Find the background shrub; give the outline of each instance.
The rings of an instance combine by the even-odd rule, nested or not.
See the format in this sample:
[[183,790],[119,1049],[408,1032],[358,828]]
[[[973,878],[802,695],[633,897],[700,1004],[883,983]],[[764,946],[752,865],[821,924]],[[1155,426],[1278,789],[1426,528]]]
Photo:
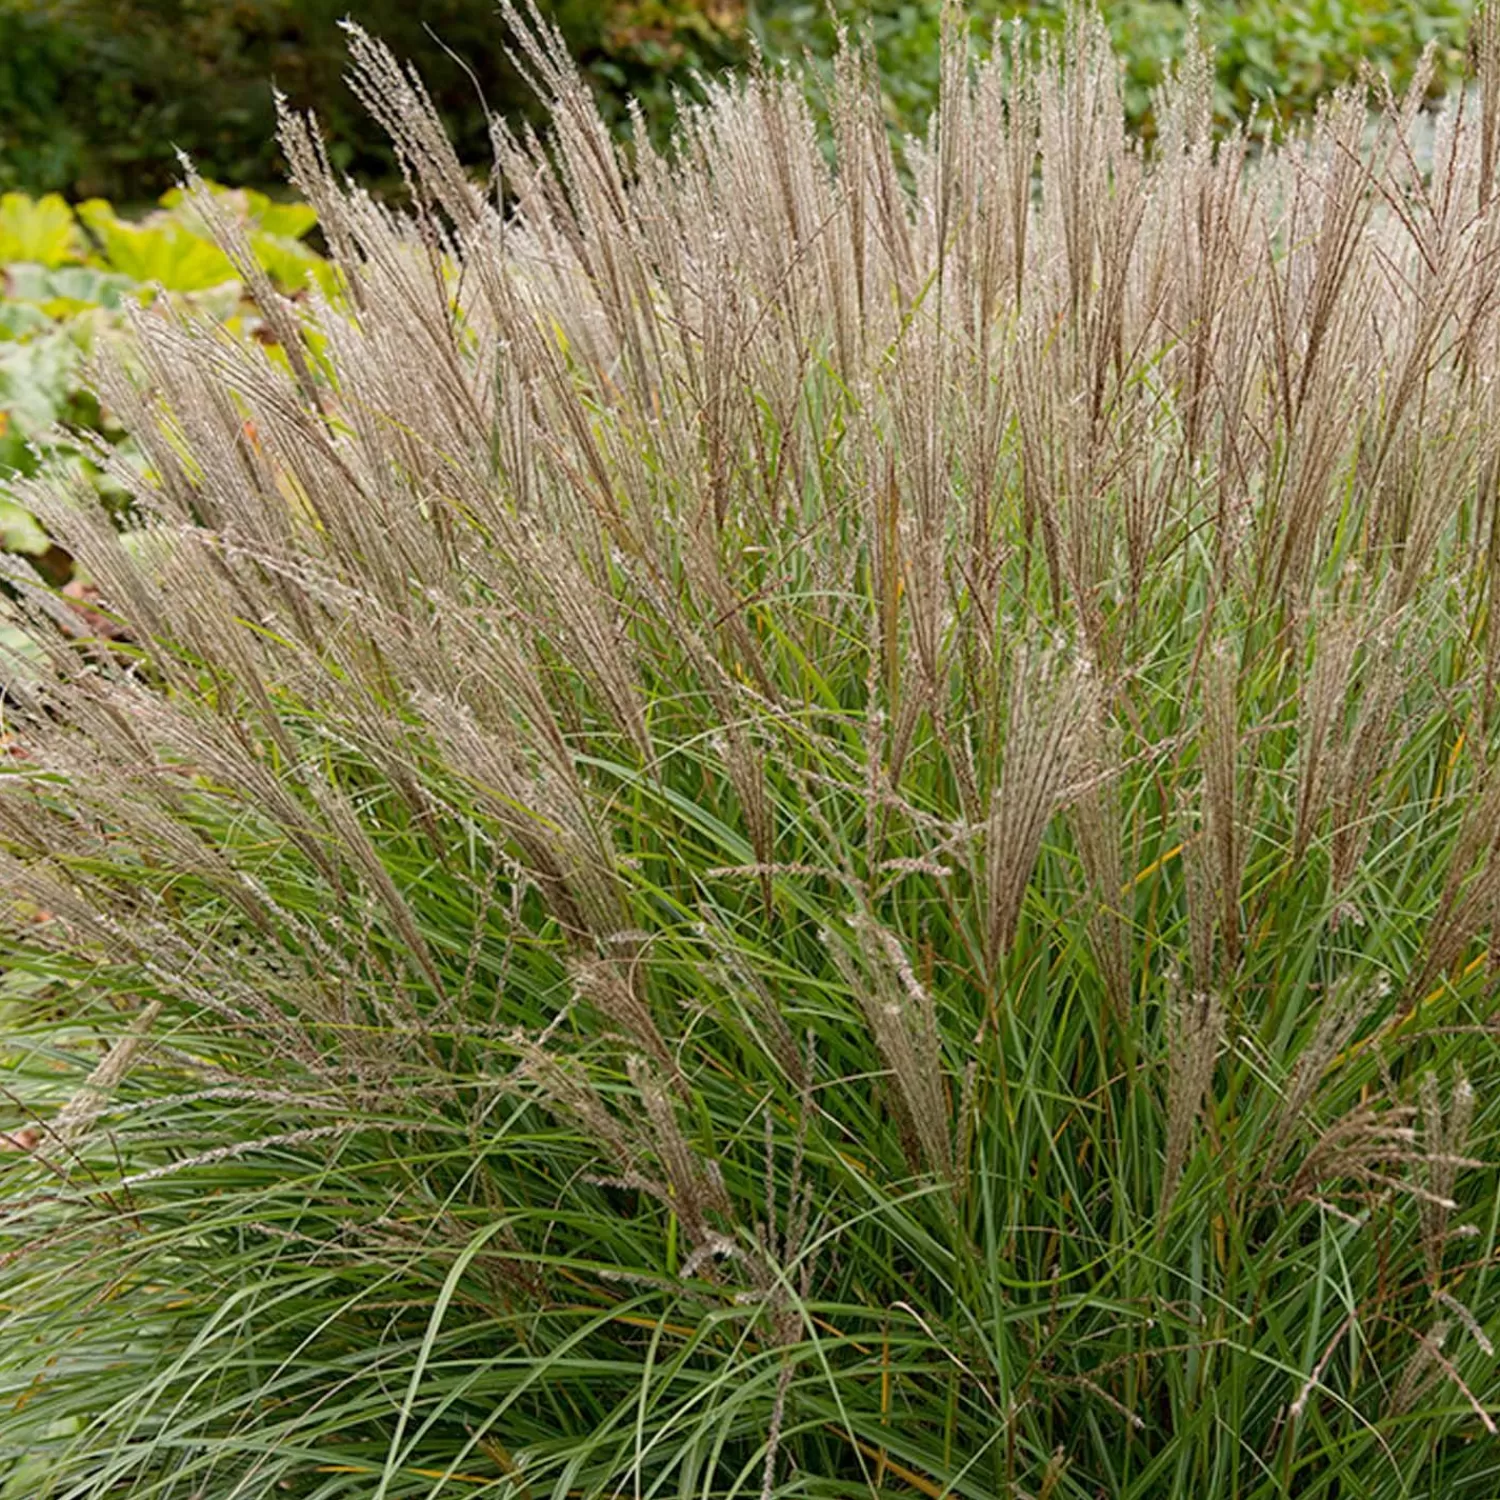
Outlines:
[[[344,82],[346,53],[339,20],[350,15],[405,57],[419,59],[423,76],[465,155],[478,161],[487,147],[484,105],[512,117],[540,118],[539,108],[504,57],[502,30],[491,0],[353,0],[46,0],[0,0],[0,184],[76,197],[107,196],[132,206],[154,198],[177,181],[176,147],[188,151],[207,175],[238,184],[271,187],[285,180],[274,137],[272,82],[299,108],[316,107],[330,130],[334,163],[368,178],[389,179],[393,157],[365,128],[363,112]],[[744,58],[743,6],[736,0],[552,0],[545,12],[563,26],[614,121],[623,122],[625,97],[638,96],[659,125],[669,118],[669,89],[694,67],[717,68]]]
[[[340,18],[349,13],[403,57],[414,58],[466,160],[482,162],[487,146],[481,99],[507,117],[539,119],[536,103],[507,62],[491,0],[236,0],[0,0],[0,185],[144,205],[176,181],[175,146],[187,150],[207,176],[267,188],[283,179],[272,131],[271,79],[300,107],[317,107],[330,132],[334,164],[390,186],[391,156],[371,141],[359,107],[344,85]],[[1205,32],[1219,50],[1216,106],[1225,120],[1261,100],[1278,119],[1301,112],[1366,61],[1404,83],[1429,39],[1440,47],[1434,88],[1442,88],[1458,68],[1470,0],[1321,0],[1297,7],[1261,0],[1247,7],[1211,1],[1203,8]],[[674,88],[694,89],[691,75],[745,65],[752,36],[773,57],[831,58],[836,33],[824,6],[812,0],[546,0],[541,9],[561,26],[613,128],[626,128],[626,98],[637,98],[658,141],[670,126]],[[844,0],[838,15],[872,35],[881,59],[888,116],[900,128],[919,128],[936,94],[940,0]],[[1150,97],[1166,58],[1180,52],[1186,29],[1186,8],[1166,0],[1126,0],[1103,7],[1126,67],[1126,108],[1138,126],[1151,130]],[[978,0],[969,8],[979,35],[996,19],[1020,14],[1042,27],[1061,24],[1062,0],[1021,5]]]
[[[1434,90],[1441,91],[1462,69],[1462,51],[1473,6],[1469,0],[1393,4],[1378,0],[1291,5],[1268,0],[1244,6],[1208,0],[1200,8],[1203,34],[1216,51],[1215,109],[1222,124],[1247,117],[1253,104],[1278,125],[1309,111],[1320,97],[1356,76],[1362,64],[1389,74],[1399,91],[1405,87],[1425,45],[1438,46]],[[941,0],[870,0],[839,11],[869,30],[879,53],[888,112],[904,128],[920,128],[937,94]],[[1100,6],[1124,69],[1124,105],[1134,128],[1149,135],[1154,129],[1151,95],[1163,80],[1169,60],[1181,56],[1190,30],[1188,8],[1171,0],[1112,0]],[[786,0],[754,11],[758,28],[771,55],[797,55],[805,45],[826,59],[836,37],[825,7],[808,0]],[[1058,31],[1068,10],[1064,0],[1003,4],[992,1],[968,6],[977,40],[982,40],[995,20],[1022,18],[1032,27]]]

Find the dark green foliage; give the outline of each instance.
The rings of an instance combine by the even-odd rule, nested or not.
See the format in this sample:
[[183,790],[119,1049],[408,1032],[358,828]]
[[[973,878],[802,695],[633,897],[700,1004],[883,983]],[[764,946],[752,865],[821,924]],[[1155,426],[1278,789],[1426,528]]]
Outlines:
[[[462,151],[472,160],[485,156],[484,103],[509,117],[535,111],[529,94],[506,59],[495,7],[484,0],[236,0],[0,0],[0,185],[141,203],[155,197],[179,177],[175,148],[186,150],[209,176],[241,183],[276,184],[284,178],[275,143],[272,83],[300,108],[316,108],[329,131],[336,166],[367,176],[390,177],[390,152],[371,143],[361,109],[342,79],[346,56],[340,21],[349,16],[405,57],[415,58]],[[560,23],[617,119],[631,91],[664,123],[670,111],[669,87],[695,67],[717,67],[745,57],[739,5],[703,0],[651,0],[601,4],[591,0],[548,0],[541,9]]]

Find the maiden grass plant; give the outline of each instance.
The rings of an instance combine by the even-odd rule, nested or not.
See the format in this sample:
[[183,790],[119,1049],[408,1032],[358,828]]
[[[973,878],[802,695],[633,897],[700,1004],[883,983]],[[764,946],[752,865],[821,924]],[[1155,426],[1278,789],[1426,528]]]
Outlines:
[[893,157],[868,59],[841,57],[827,160],[793,77],[713,87],[665,154],[619,155],[553,33],[509,10],[517,53],[553,112],[546,143],[496,129],[490,190],[460,167],[416,80],[355,29],[353,77],[406,163],[412,208],[388,209],[330,173],[311,122],[286,115],[282,145],[328,239],[337,284],[294,304],[261,283],[235,223],[198,194],[288,358],[189,318],[138,316],[138,353],[99,374],[101,396],[149,457],[116,475],[132,496],[129,546],[87,491],[38,480],[26,500],[98,585],[108,628],[84,643],[54,626],[63,605],[16,561],[8,577],[34,653],[11,666],[0,824],[9,925],[0,1214],[0,1453],[10,1497],[956,1497],[1037,1500],[1493,1496],[1500,1488],[1499,1062],[1493,1023],[1500,937],[1500,14],[1477,23],[1477,92],[1439,119],[1429,167],[1412,147],[1421,95],[1340,95],[1299,140],[1259,156],[1211,138],[1212,69],[1194,55],[1161,101],[1150,155],[1127,139],[1108,36],[1086,15],[1038,62],[1006,47],[971,67],[954,17],[932,131]]

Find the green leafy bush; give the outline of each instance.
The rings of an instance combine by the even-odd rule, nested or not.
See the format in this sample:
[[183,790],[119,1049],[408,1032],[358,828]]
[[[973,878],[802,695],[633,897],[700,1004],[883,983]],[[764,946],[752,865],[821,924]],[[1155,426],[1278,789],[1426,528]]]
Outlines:
[[401,213],[336,180],[298,118],[283,139],[340,277],[336,299],[264,299],[281,353],[197,317],[140,319],[140,347],[102,368],[99,395],[141,448],[117,473],[135,519],[129,538],[80,486],[39,477],[22,496],[96,583],[89,635],[44,580],[11,566],[12,619],[35,658],[7,684],[0,859],[9,958],[0,1067],[0,1458],[16,1497],[507,1497],[924,1495],[929,1500],[1388,1500],[1485,1494],[1495,1474],[1500,1230],[1500,480],[1500,15],[1487,15],[1476,109],[1440,122],[1428,167],[1413,146],[1418,100],[1379,117],[1345,96],[1290,145],[1213,144],[1213,75],[1191,58],[1143,154],[1128,135],[1108,33],[1080,21],[1051,60],[998,56],[970,76],[955,33],[936,128],[896,160],[867,58],[837,66],[830,164],[797,79],[762,73],[685,120],[676,155],[620,157],[556,37],[528,43],[557,124],[550,144],[499,134],[508,209],[472,181],[386,53],[356,35],[355,72],[394,129],[415,190]]
[[[1266,120],[1282,123],[1307,114],[1335,87],[1353,80],[1364,65],[1389,75],[1398,91],[1405,90],[1428,42],[1435,45],[1434,91],[1440,91],[1462,71],[1465,40],[1473,7],[1471,0],[1373,1],[1296,5],[1264,0],[1248,5],[1206,0],[1200,8],[1201,35],[1216,50],[1215,108],[1222,126],[1246,117],[1257,106]],[[888,115],[907,130],[921,126],[937,94],[942,0],[865,0],[836,7],[840,21],[867,30],[880,58]],[[1124,68],[1124,103],[1133,127],[1149,135],[1153,129],[1152,94],[1164,81],[1170,60],[1181,56],[1190,39],[1190,10],[1174,0],[1112,0],[1101,7]],[[825,6],[805,0],[759,7],[757,30],[770,55],[792,55],[806,45],[827,64],[837,35]],[[1066,0],[1038,0],[1025,4],[980,0],[966,7],[976,39],[983,40],[994,25],[1022,18],[1034,29],[1061,30],[1067,13]]]
[[[134,204],[177,181],[177,149],[186,150],[206,176],[258,186],[283,180],[283,166],[275,149],[272,83],[300,107],[316,107],[327,126],[334,163],[395,188],[392,156],[364,129],[364,113],[343,79],[345,48],[340,23],[347,16],[388,41],[401,56],[420,58],[424,76],[462,148],[476,160],[487,147],[486,104],[512,118],[541,119],[535,101],[506,58],[493,0],[237,0],[0,0],[0,185],[60,191],[73,198],[101,195]],[[624,126],[624,98],[639,96],[659,130],[670,118],[672,86],[687,83],[693,68],[717,69],[744,59],[743,4],[729,0],[547,0],[545,12],[562,23],[617,124]]]
[[1351,78],[1363,64],[1390,76],[1398,92],[1409,84],[1422,50],[1432,43],[1436,50],[1438,86],[1459,74],[1472,3],[1393,4],[1386,0],[1325,0],[1291,6],[1256,0],[1252,4],[1216,7],[1207,13],[1206,33],[1216,47],[1221,111],[1243,116],[1254,103],[1266,103],[1281,120],[1307,111],[1312,102]]

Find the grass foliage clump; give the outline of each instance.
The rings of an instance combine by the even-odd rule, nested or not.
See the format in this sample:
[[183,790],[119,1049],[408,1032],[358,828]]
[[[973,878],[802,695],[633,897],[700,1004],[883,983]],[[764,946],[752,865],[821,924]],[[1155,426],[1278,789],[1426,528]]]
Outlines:
[[0,1225],[0,1458],[25,1496],[585,1497],[1485,1497],[1496,1487],[1500,829],[1500,19],[1478,23],[1478,82],[1418,151],[1420,75],[1406,98],[1340,94],[1301,138],[1262,155],[1212,137],[1212,68],[1193,56],[1159,102],[1151,154],[1127,138],[1107,33],[1087,16],[1036,61],[1020,45],[971,68],[954,24],[932,130],[893,156],[868,59],[841,57],[826,156],[795,78],[763,71],[687,114],[670,154],[621,158],[555,36],[508,17],[555,127],[547,143],[494,129],[497,194],[472,185],[412,77],[355,30],[354,79],[406,164],[413,208],[398,213],[333,177],[309,121],[285,116],[282,144],[328,241],[337,282],[294,303],[265,284],[233,222],[200,197],[275,334],[265,348],[164,310],[137,316],[138,352],[99,374],[101,397],[146,453],[144,468],[98,454],[130,496],[130,536],[67,478],[31,483],[24,498],[99,589],[97,639],[17,560],[7,575],[32,648],[12,665],[0,834],[9,926]]

